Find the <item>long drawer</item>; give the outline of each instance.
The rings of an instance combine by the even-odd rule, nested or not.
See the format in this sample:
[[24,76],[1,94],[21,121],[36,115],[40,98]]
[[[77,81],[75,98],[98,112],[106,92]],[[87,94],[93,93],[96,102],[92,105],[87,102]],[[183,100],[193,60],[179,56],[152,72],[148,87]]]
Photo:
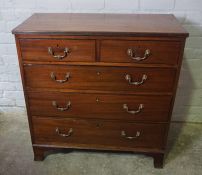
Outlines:
[[23,60],[34,61],[39,61],[52,62],[56,61],[65,62],[76,62],[80,61],[83,62],[95,61],[95,41],[93,40],[68,40],[62,39],[64,40],[50,39],[22,39],[24,40],[20,40],[20,43],[22,55]]
[[180,42],[172,41],[173,42],[167,41],[155,41],[149,40],[141,41],[111,40],[104,40],[101,42],[100,57],[101,61],[104,62],[115,62],[126,63],[124,62],[130,63],[159,64],[167,64],[174,65],[178,63],[179,56],[181,48],[181,44]]
[[49,116],[71,118],[87,118],[108,119],[112,119],[126,121],[163,122],[168,121],[168,116],[170,108],[171,96],[148,96],[126,95],[114,95],[92,94],[66,93],[54,92],[27,92],[28,96],[30,108],[31,115],[36,116]]
[[128,123],[120,122],[122,123],[113,122],[109,122],[97,120],[91,120],[53,119],[49,119],[41,117],[32,117],[35,142],[37,144],[45,144],[61,146],[66,146],[74,144],[81,144],[90,146],[92,145],[107,146],[121,147],[130,148],[148,148],[163,149],[164,145],[164,137],[166,133],[167,128],[167,124],[144,124]]
[[175,78],[176,70],[169,68],[143,68],[121,67],[104,67],[82,66],[73,66],[51,65],[29,65],[24,67],[26,84],[27,87],[36,88],[64,89],[90,90],[122,91],[127,92],[127,91],[134,92],[172,92]]

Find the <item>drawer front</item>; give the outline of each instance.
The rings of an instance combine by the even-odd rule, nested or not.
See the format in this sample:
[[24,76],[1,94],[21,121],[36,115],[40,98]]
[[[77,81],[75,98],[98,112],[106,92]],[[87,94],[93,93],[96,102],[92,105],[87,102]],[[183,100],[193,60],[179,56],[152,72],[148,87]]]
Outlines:
[[67,146],[70,144],[81,144],[90,146],[91,145],[98,145],[119,147],[134,148],[140,147],[141,148],[149,148],[162,149],[164,146],[164,138],[167,128],[167,124],[145,124],[125,123],[111,122],[91,120],[83,120],[61,119],[50,119],[37,117],[33,117],[33,124],[35,143],[38,144],[61,145]]
[[68,66],[38,65],[34,65],[30,66],[25,66],[24,68],[25,72],[26,84],[27,87],[38,88],[68,89],[89,90],[97,90],[116,91],[145,92],[171,92],[173,89],[173,84],[175,77],[175,69],[151,68],[143,68],[121,67],[109,67],[77,66]]
[[95,41],[93,40],[59,40],[39,39],[23,39],[25,40],[20,40],[20,44],[22,55],[23,60],[32,61],[43,61],[52,62],[57,61],[72,62],[76,62],[80,61],[82,62],[95,61]]
[[177,64],[179,57],[181,46],[180,42],[157,41],[129,41],[117,40],[119,41],[113,40],[103,40],[101,43],[101,61],[104,62],[120,62],[125,63],[123,62],[130,63],[145,63],[164,64]]
[[114,95],[92,94],[81,94],[71,93],[49,92],[28,92],[28,96],[30,108],[31,115],[36,116],[48,116],[72,118],[88,118],[107,119],[111,119],[127,121],[149,121],[164,122],[168,121],[168,117],[170,106],[171,96],[146,96],[124,95]]

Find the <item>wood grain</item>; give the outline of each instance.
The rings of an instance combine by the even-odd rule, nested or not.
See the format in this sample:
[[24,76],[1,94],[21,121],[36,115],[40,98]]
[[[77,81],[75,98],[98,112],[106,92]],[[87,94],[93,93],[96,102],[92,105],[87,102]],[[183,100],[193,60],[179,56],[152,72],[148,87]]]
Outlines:
[[[44,116],[63,118],[82,118],[86,119],[90,118],[103,119],[110,119],[126,121],[141,122],[168,122],[168,113],[170,109],[169,107],[171,102],[171,96],[153,96],[121,95],[114,95],[92,94],[64,93],[56,92],[36,92],[32,91],[28,93],[29,103],[30,107],[31,115],[36,116]],[[137,111],[140,104],[143,104],[144,106],[140,113],[134,114],[129,113],[123,108],[123,104],[127,104],[130,110]],[[65,108],[68,102],[70,101],[71,105],[69,109],[65,111],[61,111],[51,104],[54,101],[56,101],[59,107]]]
[[[164,149],[164,144],[163,140],[165,133],[167,124],[146,124],[128,123],[120,122],[122,123],[97,120],[61,119],[52,119],[33,117],[34,126],[35,144],[66,145],[68,148],[68,143],[88,144],[88,145],[92,144],[105,145],[106,147],[112,145],[121,146],[126,148],[134,148],[138,147],[145,148],[159,148]],[[125,131],[128,136],[134,136],[138,130],[141,133],[139,138],[130,140],[125,138],[121,136],[121,131]],[[56,128],[60,128],[59,129],[61,133],[67,134],[70,128],[72,128],[73,132],[71,136],[67,137],[62,137],[56,133]]]
[[[29,60],[36,61],[55,62],[55,61],[66,62],[72,62],[72,61],[76,62],[80,61],[85,62],[91,62],[95,61],[95,41],[93,40],[60,40],[54,39],[56,40],[40,39],[24,39],[20,41],[23,61],[24,60],[31,61]],[[65,48],[69,48],[69,52],[66,57],[61,60],[58,60],[48,53],[48,47],[51,47],[55,55],[64,55],[64,52]]]
[[[24,66],[25,71],[26,85],[27,87],[36,88],[69,89],[88,90],[97,90],[116,91],[120,91],[149,92],[171,92],[173,89],[173,83],[175,76],[175,69],[151,68],[146,68],[116,67],[99,67],[83,66],[81,67],[77,66],[73,66],[35,65],[29,66]],[[133,81],[141,81],[144,74],[148,77],[144,84],[138,86],[129,84],[125,78],[126,74],[131,75]],[[52,80],[50,76],[51,72],[54,72],[58,80],[59,79],[65,79],[65,75],[69,72],[70,73],[70,77],[68,81],[64,83],[59,83],[53,80]]]
[[115,35],[124,36],[124,37],[129,35],[132,36],[167,36],[184,37],[188,36],[188,34],[173,15],[169,14],[114,14],[70,14],[48,13],[44,14],[36,13],[27,20],[12,31],[15,34],[21,34],[19,33],[28,34],[26,33],[32,34],[67,35],[106,35],[111,36]]
[[[149,40],[147,41],[136,40],[132,41],[114,40],[104,40],[102,41],[101,42],[101,46],[100,50],[101,53],[100,58],[101,62],[109,62],[124,63],[128,63],[149,64],[167,64],[176,65],[178,61],[181,45],[181,43],[179,42],[156,41]],[[135,57],[144,57],[145,52],[148,48],[150,50],[150,54],[149,55],[145,60],[139,61],[134,60],[129,56],[127,55],[127,51],[128,49],[132,49],[135,53]]]

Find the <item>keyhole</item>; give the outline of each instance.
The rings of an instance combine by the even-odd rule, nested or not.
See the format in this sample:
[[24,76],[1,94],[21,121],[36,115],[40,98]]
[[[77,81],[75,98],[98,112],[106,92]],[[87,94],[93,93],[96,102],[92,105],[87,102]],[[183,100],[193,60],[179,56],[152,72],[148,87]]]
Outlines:
[[96,123],[96,127],[99,128],[101,127],[101,124],[100,123]]
[[56,47],[59,48],[59,45],[57,43]]

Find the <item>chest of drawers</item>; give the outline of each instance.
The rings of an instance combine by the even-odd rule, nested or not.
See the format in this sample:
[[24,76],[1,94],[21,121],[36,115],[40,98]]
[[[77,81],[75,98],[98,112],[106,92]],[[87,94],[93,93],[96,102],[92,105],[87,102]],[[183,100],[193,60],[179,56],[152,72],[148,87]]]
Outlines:
[[169,15],[99,14],[35,14],[12,31],[15,35],[24,92],[35,160],[43,160],[45,152],[55,149],[68,148],[89,149],[119,151],[128,151],[144,153],[154,158],[154,167],[163,167],[163,158],[166,151],[166,143],[180,70],[185,42],[188,33],[182,28],[173,15]]

